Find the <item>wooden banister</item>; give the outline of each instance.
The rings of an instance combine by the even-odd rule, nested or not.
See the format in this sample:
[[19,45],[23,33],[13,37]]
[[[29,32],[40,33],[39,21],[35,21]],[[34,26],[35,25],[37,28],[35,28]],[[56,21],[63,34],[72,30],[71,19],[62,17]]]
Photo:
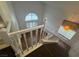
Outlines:
[[[36,47],[34,47],[35,44],[37,46],[38,41],[39,43],[43,43],[41,42],[41,39],[45,38],[43,36],[44,36],[43,29],[44,29],[44,25],[39,25],[40,26],[32,27],[33,28],[23,29],[23,30],[15,31],[15,32],[8,33],[8,36],[13,40],[13,42],[16,47],[15,47],[15,49],[18,48],[18,46],[19,46],[20,49],[21,49],[21,53],[20,56],[23,55],[25,50],[30,51],[30,49],[29,48],[32,47],[32,49]],[[26,34],[29,33],[29,36]],[[32,46],[29,46],[29,44]],[[38,36],[40,37],[38,38]],[[27,39],[29,37],[29,39]],[[19,45],[17,46],[17,45]],[[39,40],[38,40],[39,39]],[[29,41],[29,42],[28,41]],[[16,44],[15,44],[16,43]]]
[[32,31],[33,30],[34,30],[44,27],[44,25],[40,25],[35,27],[30,28],[17,31],[9,33],[7,34],[9,35],[20,34]]

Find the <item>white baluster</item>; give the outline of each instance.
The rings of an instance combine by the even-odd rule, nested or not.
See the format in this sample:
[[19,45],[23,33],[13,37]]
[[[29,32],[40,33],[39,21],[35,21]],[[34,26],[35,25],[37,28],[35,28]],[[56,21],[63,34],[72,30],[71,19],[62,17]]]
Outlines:
[[27,50],[30,50],[28,48],[27,39],[25,33],[23,35],[26,45]]
[[36,31],[36,43],[38,43],[38,28]]
[[30,41],[32,48],[33,46],[33,36],[32,31],[30,31],[30,35],[31,37]]
[[40,32],[39,35],[40,33],[40,37],[39,41],[42,42],[43,36],[43,28],[40,28]]

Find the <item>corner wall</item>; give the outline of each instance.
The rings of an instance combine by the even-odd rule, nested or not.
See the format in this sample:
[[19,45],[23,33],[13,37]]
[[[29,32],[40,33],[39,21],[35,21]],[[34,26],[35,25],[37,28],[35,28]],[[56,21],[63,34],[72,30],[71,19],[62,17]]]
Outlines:
[[58,31],[60,26],[65,18],[65,15],[63,11],[61,11],[63,10],[50,5],[46,5],[45,10],[44,18],[45,16],[47,19],[46,25],[45,25],[48,30],[52,33],[57,36],[63,41],[69,45],[70,45],[70,44],[69,40],[65,38],[58,34]]
[[47,21],[46,25],[47,27],[52,33],[57,34],[59,27],[62,23],[63,20],[65,19],[64,14],[61,10],[53,6],[47,5],[46,4],[44,17],[47,17]]
[[79,31],[77,31],[76,35],[70,40],[67,39],[59,34],[58,35],[58,30],[60,26],[61,25],[63,20],[68,16],[64,14],[66,13],[63,11],[63,10],[50,5],[46,5],[45,10],[44,17],[47,17],[46,27],[49,31],[57,36],[66,43],[70,46],[74,45],[78,40],[79,33],[78,35],[78,33]]

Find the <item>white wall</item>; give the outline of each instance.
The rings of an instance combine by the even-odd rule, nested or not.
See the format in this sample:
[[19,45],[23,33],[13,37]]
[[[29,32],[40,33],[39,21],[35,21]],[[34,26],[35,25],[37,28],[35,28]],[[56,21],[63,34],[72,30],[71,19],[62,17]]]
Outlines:
[[[71,46],[78,41],[78,37],[79,35],[77,32],[76,34],[71,40],[69,40],[58,34],[58,30],[60,26],[61,25],[63,20],[67,17],[65,14],[65,12],[61,9],[54,7],[55,6],[46,5],[45,10],[44,18],[45,17],[47,17],[46,28],[47,26],[48,30],[52,32],[52,33],[56,35],[66,43]],[[79,31],[77,31],[78,33]]]
[[29,1],[31,2],[27,1],[26,2],[24,1],[25,2],[21,1],[23,2],[17,1],[19,2],[15,1],[17,2],[12,2],[16,13],[17,19],[17,20],[19,24],[20,29],[26,28],[26,24],[24,20],[25,20],[25,18],[26,14],[30,11],[34,11],[38,14],[39,18],[40,23],[41,22],[43,17],[43,4],[41,2],[37,2]]
[[58,30],[60,25],[61,25],[62,21],[63,19],[64,21],[64,15],[63,11],[53,6],[47,5],[46,5],[45,9],[45,13],[44,17],[47,17],[47,21],[46,25],[51,32],[53,33],[57,33]]
[[6,26],[9,21],[10,19],[9,15],[10,17],[10,13],[6,2],[0,2],[0,14],[3,19],[4,23],[5,21]]
[[[0,9],[1,13],[0,14],[2,17],[5,23],[7,22],[6,26],[7,24],[7,28],[10,24],[11,22],[11,29],[10,27],[11,31],[15,31],[19,30],[18,24],[16,18],[15,13],[12,6],[11,2],[4,2],[6,1],[2,2],[0,0]],[[14,49],[16,52],[19,51],[19,48],[15,46],[19,46],[18,43],[17,37],[13,37],[16,39],[14,40],[9,37],[8,36],[7,31],[6,33],[6,29],[2,29],[0,33],[1,35],[0,35],[3,41],[10,45],[12,45],[12,47],[16,47]],[[1,33],[2,33],[3,34],[1,34]],[[16,41],[16,42],[15,43],[15,41]]]
[[7,2],[8,6],[10,10],[11,17],[11,21],[12,25],[11,24],[12,30],[12,31],[16,31],[19,30],[18,22],[17,21],[15,12],[13,6],[11,2]]
[[7,26],[6,26],[7,28],[10,21],[12,24],[12,31],[17,31],[19,29],[18,24],[16,18],[15,13],[13,9],[13,7],[11,3],[12,2],[0,2],[0,6],[1,16],[2,17],[4,21]]
[[[71,48],[69,54],[71,56],[79,56],[78,53],[79,55],[79,49],[78,51],[79,48],[76,47],[79,47],[78,45],[79,43],[79,32],[78,34],[79,30],[77,31],[75,32],[77,32],[75,36],[70,40],[69,40],[58,34],[58,30],[60,25],[61,25],[63,20],[66,18],[72,17],[73,20],[77,20],[78,21],[79,16],[78,18],[79,15],[77,10],[79,10],[77,7],[76,9],[73,7],[71,8],[73,9],[68,8],[64,9],[67,11],[65,11],[61,9],[59,9],[53,6],[54,5],[50,6],[47,5],[45,9],[45,13],[44,17],[47,17],[47,24],[46,25],[49,30],[56,35],[63,41],[69,45],[70,47],[71,45]],[[75,10],[75,14],[74,11],[72,11],[74,8]],[[75,52],[72,50],[75,49]],[[71,9],[69,10],[67,9]],[[51,1],[51,3],[52,3],[52,2]],[[76,5],[76,4],[75,3],[75,5]],[[65,8],[65,7],[64,6],[64,8]],[[77,52],[76,53],[76,51],[77,51]]]

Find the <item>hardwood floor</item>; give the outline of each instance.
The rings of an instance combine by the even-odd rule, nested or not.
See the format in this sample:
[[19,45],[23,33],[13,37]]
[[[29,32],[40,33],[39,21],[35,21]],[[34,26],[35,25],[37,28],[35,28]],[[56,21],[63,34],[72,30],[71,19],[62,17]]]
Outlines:
[[25,57],[68,57],[69,55],[68,54],[68,50],[65,49],[60,46],[56,43],[52,43],[50,44],[46,44],[41,47],[28,55]]
[[[68,57],[69,55],[68,54],[68,50],[67,50],[62,47],[57,43],[52,43],[48,44],[45,44],[39,48],[28,55],[25,57]],[[11,47],[8,47],[2,50],[0,50],[0,57],[15,57],[14,52]]]
[[[41,47],[34,51],[25,57],[68,57],[69,55],[68,56],[69,47],[68,47],[66,43],[65,45],[65,43],[61,41],[61,39],[56,36],[53,35],[52,40],[57,40],[55,39],[59,40],[59,42],[47,44],[45,44]],[[36,32],[34,30],[33,32],[32,35],[33,33],[33,38],[31,40],[30,32],[26,33],[27,43],[29,48],[31,46],[30,42],[31,43],[32,40],[32,44],[37,43],[35,42],[36,40],[35,39],[39,39],[37,40],[37,42],[38,42],[40,38],[39,38],[41,36],[39,35],[37,36],[39,37],[38,38],[36,38]],[[22,49],[25,50],[26,48],[26,44],[25,40],[23,36],[23,35],[22,33],[21,41],[22,45]],[[38,30],[38,33],[39,34],[41,33],[40,32],[40,30]]]
[[12,48],[11,46],[8,47],[1,50],[0,51],[0,57],[15,57],[15,53]]

